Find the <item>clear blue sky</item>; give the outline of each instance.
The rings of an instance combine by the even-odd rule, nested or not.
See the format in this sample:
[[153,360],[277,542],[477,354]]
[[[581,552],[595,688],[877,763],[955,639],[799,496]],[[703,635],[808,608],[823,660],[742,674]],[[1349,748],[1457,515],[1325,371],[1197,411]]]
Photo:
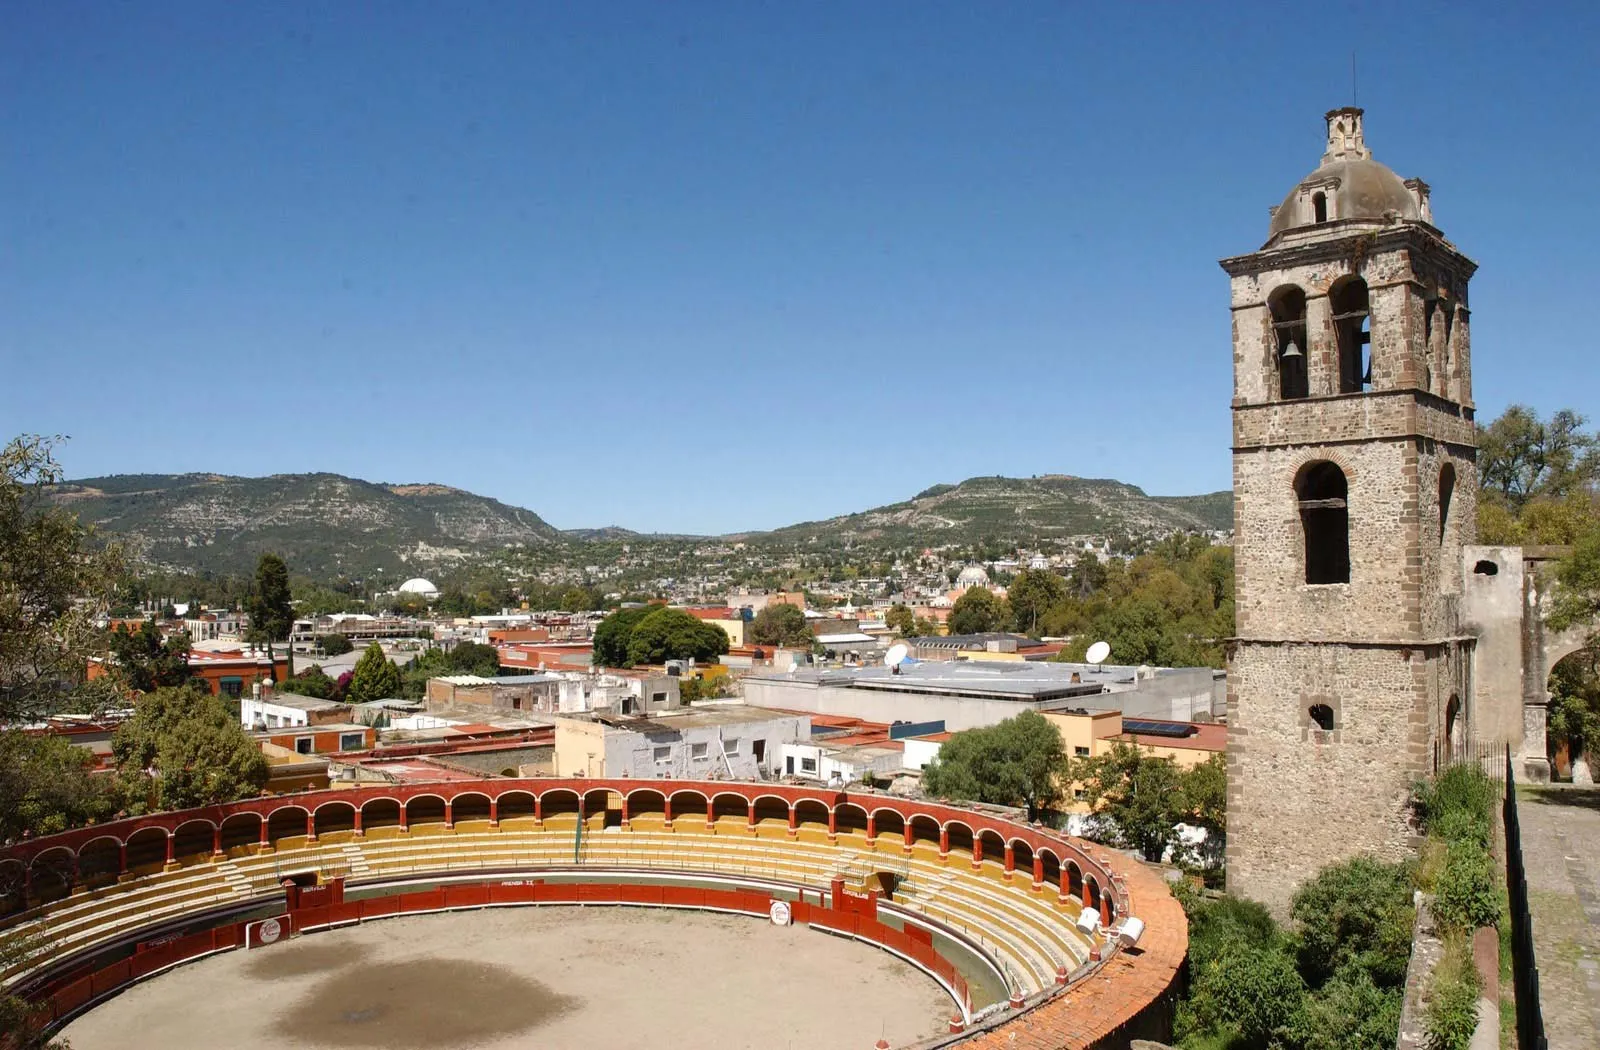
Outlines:
[[1475,393],[1485,420],[1514,400],[1600,416],[1595,334],[1600,5],[1409,5],[782,3],[84,3],[49,0],[7,4],[0,66],[0,431],[65,433],[68,473],[333,471],[378,481],[443,481],[535,510],[555,524],[706,532],[766,527],[877,505],[972,475],[1058,472],[1120,478],[1162,495],[1228,487],[1230,367],[1228,285],[1215,260],[1261,246],[1268,210],[1319,160],[1323,110],[1350,102],[1350,46],[1359,47],[1359,98],[1376,158],[1433,186],[1436,222],[1482,268],[1473,284]]

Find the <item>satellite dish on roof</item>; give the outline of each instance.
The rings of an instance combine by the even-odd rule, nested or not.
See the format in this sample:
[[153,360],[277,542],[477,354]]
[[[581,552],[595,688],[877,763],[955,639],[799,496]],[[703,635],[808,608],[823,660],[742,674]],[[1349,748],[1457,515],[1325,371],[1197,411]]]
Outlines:
[[1110,654],[1111,650],[1109,643],[1102,641],[1097,641],[1088,648],[1085,658],[1088,663],[1096,665],[1103,664]]
[[888,649],[883,658],[884,667],[895,668],[907,660],[910,652],[909,647],[903,643],[896,643]]

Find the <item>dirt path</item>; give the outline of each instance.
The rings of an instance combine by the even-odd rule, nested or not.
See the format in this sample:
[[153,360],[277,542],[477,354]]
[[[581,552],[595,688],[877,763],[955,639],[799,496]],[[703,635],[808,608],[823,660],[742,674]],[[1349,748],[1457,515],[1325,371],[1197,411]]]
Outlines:
[[625,1050],[678,1047],[780,1050],[793,1046],[869,1047],[881,1035],[898,1047],[943,1031],[954,1005],[930,978],[877,949],[797,927],[777,928],[758,920],[691,912],[625,908],[542,907],[398,918],[308,936],[264,949],[233,952],[173,971],[127,991],[73,1022],[63,1033],[76,1050],[178,1050],[224,1046],[241,1050],[288,1050],[298,1047],[502,1050]]
[[1550,1050],[1600,1050],[1600,789],[1563,786],[1533,788],[1518,786],[1518,808],[1531,909],[1543,1012]]

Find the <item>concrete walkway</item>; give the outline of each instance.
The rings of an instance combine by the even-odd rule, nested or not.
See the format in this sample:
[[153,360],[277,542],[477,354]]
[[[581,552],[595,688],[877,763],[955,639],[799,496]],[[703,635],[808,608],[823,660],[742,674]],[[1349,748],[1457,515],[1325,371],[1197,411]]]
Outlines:
[[1536,788],[1518,785],[1519,812],[1545,1024],[1551,1050],[1600,1050],[1600,789],[1554,785]]

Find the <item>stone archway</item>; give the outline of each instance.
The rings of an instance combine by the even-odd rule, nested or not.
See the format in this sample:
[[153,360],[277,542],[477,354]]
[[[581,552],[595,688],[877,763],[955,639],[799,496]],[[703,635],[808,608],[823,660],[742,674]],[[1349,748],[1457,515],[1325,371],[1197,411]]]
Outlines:
[[1593,783],[1596,778],[1596,766],[1600,764],[1600,739],[1591,739],[1582,731],[1600,696],[1600,643],[1590,645],[1586,637],[1574,646],[1568,638],[1562,645],[1547,647],[1547,651],[1557,654],[1551,663],[1546,683],[1547,706],[1543,709],[1546,753],[1552,779],[1571,780],[1575,783]]

